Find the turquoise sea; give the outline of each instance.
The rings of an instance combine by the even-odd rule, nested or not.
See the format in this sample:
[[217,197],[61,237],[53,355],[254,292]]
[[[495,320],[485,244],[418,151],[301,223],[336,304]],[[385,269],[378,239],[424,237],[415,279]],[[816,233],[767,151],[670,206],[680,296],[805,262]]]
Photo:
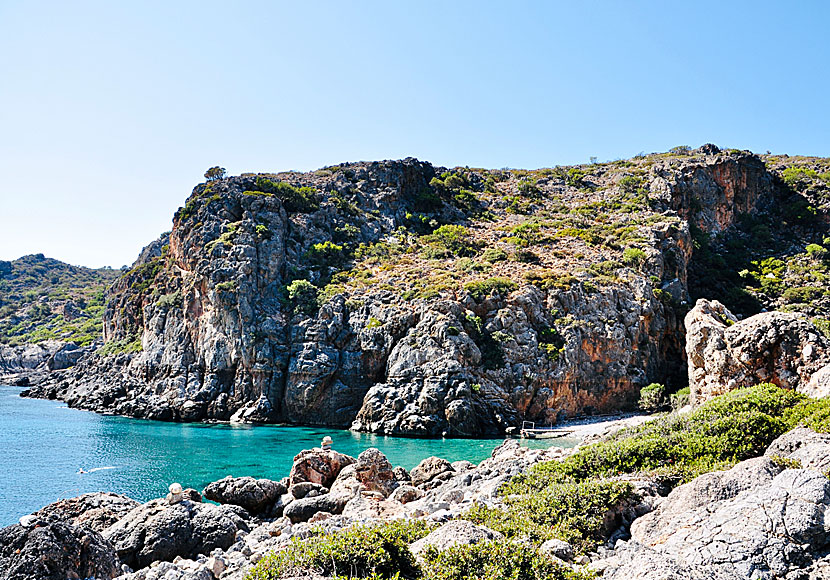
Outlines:
[[[466,459],[476,463],[490,456],[492,450],[502,440],[488,439],[419,439],[388,437],[332,429],[279,426],[240,426],[168,423],[99,415],[69,408],[61,402],[19,398],[20,388],[0,385],[0,527],[15,523],[20,517],[59,499],[96,491],[110,491],[123,494],[143,502],[166,494],[168,485],[174,481],[200,490],[208,483],[228,475],[280,479],[288,474],[294,456],[302,450],[318,446],[324,434],[332,436],[335,450],[354,456],[369,447],[377,447],[396,465],[411,469],[427,456],[436,455],[452,461]],[[535,446],[550,446],[551,440],[526,443]],[[553,440],[555,444],[568,445],[567,441]],[[79,475],[79,468],[93,472]]]

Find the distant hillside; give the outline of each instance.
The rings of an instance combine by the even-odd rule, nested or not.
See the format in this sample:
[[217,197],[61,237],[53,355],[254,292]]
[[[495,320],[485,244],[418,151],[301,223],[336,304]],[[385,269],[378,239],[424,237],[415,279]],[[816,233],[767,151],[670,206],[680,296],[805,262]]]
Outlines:
[[102,317],[104,309],[104,293],[107,287],[121,275],[121,271],[108,268],[94,269],[70,265],[35,253],[13,261],[0,261],[0,344],[15,345],[52,339],[59,339],[82,345],[90,344],[102,335]]

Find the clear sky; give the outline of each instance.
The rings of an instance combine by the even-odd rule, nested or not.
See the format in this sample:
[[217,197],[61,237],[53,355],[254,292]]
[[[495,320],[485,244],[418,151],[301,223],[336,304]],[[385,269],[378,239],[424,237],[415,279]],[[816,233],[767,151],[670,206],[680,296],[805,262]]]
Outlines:
[[171,217],[209,166],[220,164],[233,174],[249,171],[307,170],[345,161],[416,157],[444,166],[539,167],[612,159],[706,142],[758,151],[830,156],[830,1],[763,2],[424,1],[156,2],[0,0],[0,260],[37,252],[78,265],[119,267],[134,260],[141,247],[171,227]]

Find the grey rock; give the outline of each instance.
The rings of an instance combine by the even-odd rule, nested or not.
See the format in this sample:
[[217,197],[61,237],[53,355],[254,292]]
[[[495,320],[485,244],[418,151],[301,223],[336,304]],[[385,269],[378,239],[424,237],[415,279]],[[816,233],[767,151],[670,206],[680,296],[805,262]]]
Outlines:
[[422,490],[410,485],[401,485],[390,495],[389,499],[393,501],[397,501],[403,504],[411,502],[421,498],[425,494]]
[[305,522],[312,518],[317,512],[328,512],[332,514],[341,514],[346,504],[352,497],[344,494],[335,494],[329,493],[329,494],[312,497],[306,497],[302,499],[296,500],[288,504],[283,511],[283,515],[288,518],[292,523]]
[[456,472],[447,460],[433,456],[422,460],[410,473],[412,485],[418,487],[434,487],[441,481],[448,479]]
[[240,477],[236,478],[228,476],[221,480],[208,484],[204,490],[204,494],[207,499],[223,504],[231,504],[239,506],[252,513],[266,512],[280,496],[286,493],[285,487],[279,482],[266,479],[255,479],[251,477]]
[[136,501],[119,494],[101,492],[84,494],[77,497],[58,501],[43,508],[33,514],[39,521],[63,522],[87,528],[100,533],[140,504]]
[[291,486],[288,491],[295,499],[301,499],[311,494],[316,495],[324,494],[329,492],[329,489],[317,483],[307,482],[301,482]]
[[569,561],[573,559],[574,551],[573,546],[564,540],[552,539],[542,543],[539,549],[540,553],[550,555],[564,561]]
[[97,578],[109,580],[119,574],[118,561],[113,546],[98,533],[86,528],[58,521],[48,522],[44,520],[38,526],[26,527],[16,524],[0,530],[0,579],[5,580],[65,580],[69,578]]
[[479,526],[466,520],[454,520],[443,525],[426,536],[410,545],[410,549],[416,557],[429,546],[435,547],[438,551],[442,551],[459,544],[468,545],[490,540],[502,539],[503,535],[483,526]]

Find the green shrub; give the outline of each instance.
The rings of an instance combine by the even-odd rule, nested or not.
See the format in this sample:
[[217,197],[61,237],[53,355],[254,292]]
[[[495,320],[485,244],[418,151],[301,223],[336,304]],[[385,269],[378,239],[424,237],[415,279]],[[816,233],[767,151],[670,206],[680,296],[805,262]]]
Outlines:
[[531,178],[520,180],[518,184],[518,190],[522,195],[532,197],[537,197],[542,193],[537,185],[536,180]]
[[639,267],[646,261],[646,255],[644,251],[638,248],[630,247],[623,250],[623,263],[630,267]]
[[830,428],[830,401],[809,399],[801,394],[769,384],[761,384],[754,387],[736,390],[708,401],[692,412],[682,415],[673,414],[620,433],[609,440],[585,447],[563,461],[540,464],[513,479],[505,493],[512,493],[513,487],[543,489],[548,485],[572,478],[581,481],[594,477],[624,473],[653,472],[673,479],[678,482],[688,481],[700,474],[719,469],[725,469],[739,461],[761,455],[773,440],[801,422],[818,431],[827,432]]
[[656,383],[652,383],[640,389],[640,394],[639,407],[644,410],[649,411],[655,411],[661,408],[665,402],[665,388],[662,384]]
[[595,577],[591,573],[574,571],[539,553],[524,542],[509,540],[483,542],[469,545],[460,544],[440,552],[433,548],[427,549],[424,553],[424,580],[586,580]]
[[679,409],[689,404],[690,400],[690,387],[685,387],[670,396],[670,401],[672,409],[675,410]]
[[320,203],[318,193],[316,189],[309,187],[303,187],[297,188],[288,183],[280,181],[276,183],[269,179],[262,177],[257,177],[256,182],[257,190],[243,192],[248,195],[264,195],[275,196],[283,202],[286,211],[293,213],[310,213],[319,209]]
[[329,240],[324,242],[313,244],[306,253],[305,256],[312,265],[323,267],[332,266],[342,262],[344,258],[344,247]]
[[308,281],[303,279],[299,279],[291,282],[286,288],[288,297],[296,311],[309,314],[315,311],[317,307],[317,301],[319,289]]
[[469,231],[466,227],[458,225],[443,225],[438,228],[431,234],[421,238],[426,244],[423,253],[426,258],[436,259],[454,257],[469,257],[475,255],[475,246]]
[[812,258],[816,260],[823,260],[827,255],[827,249],[820,245],[816,244],[808,244],[805,249],[807,254]]
[[822,288],[811,286],[803,287],[787,288],[783,293],[781,298],[790,303],[799,303],[806,304],[823,297],[826,291]]
[[501,277],[494,277],[486,279],[470,282],[464,285],[464,288],[475,300],[479,301],[494,293],[500,295],[505,295],[517,288],[517,284],[509,279]]
[[237,291],[238,287],[238,283],[234,279],[229,281],[222,282],[215,285],[215,290],[219,292],[228,292],[232,293]]
[[174,293],[165,294],[160,297],[156,303],[156,306],[162,308],[180,308],[182,305],[182,297],[179,291],[172,292]]
[[507,260],[508,256],[507,252],[499,248],[492,247],[485,250],[481,257],[482,260],[486,262],[494,263]]
[[284,549],[265,556],[246,575],[246,580],[275,580],[281,577],[299,575],[313,571],[321,575],[354,578],[385,578],[392,577],[417,578],[420,574],[417,564],[407,545],[425,536],[436,526],[420,520],[400,520],[376,525],[357,526],[331,534],[320,528],[313,528],[311,537],[305,540],[295,539]]
[[113,340],[108,342],[96,352],[103,357],[126,353],[142,352],[143,348],[142,342],[140,336],[134,335],[136,336],[130,336],[120,340]]
[[508,538],[527,538],[536,543],[555,538],[567,541],[580,550],[591,550],[609,530],[605,529],[606,514],[633,496],[633,489],[628,482],[594,480],[578,482],[563,477],[561,481],[549,482],[542,486],[524,486],[515,479],[504,488],[503,495],[505,509],[489,507],[479,504],[464,513],[462,517],[500,532]]

